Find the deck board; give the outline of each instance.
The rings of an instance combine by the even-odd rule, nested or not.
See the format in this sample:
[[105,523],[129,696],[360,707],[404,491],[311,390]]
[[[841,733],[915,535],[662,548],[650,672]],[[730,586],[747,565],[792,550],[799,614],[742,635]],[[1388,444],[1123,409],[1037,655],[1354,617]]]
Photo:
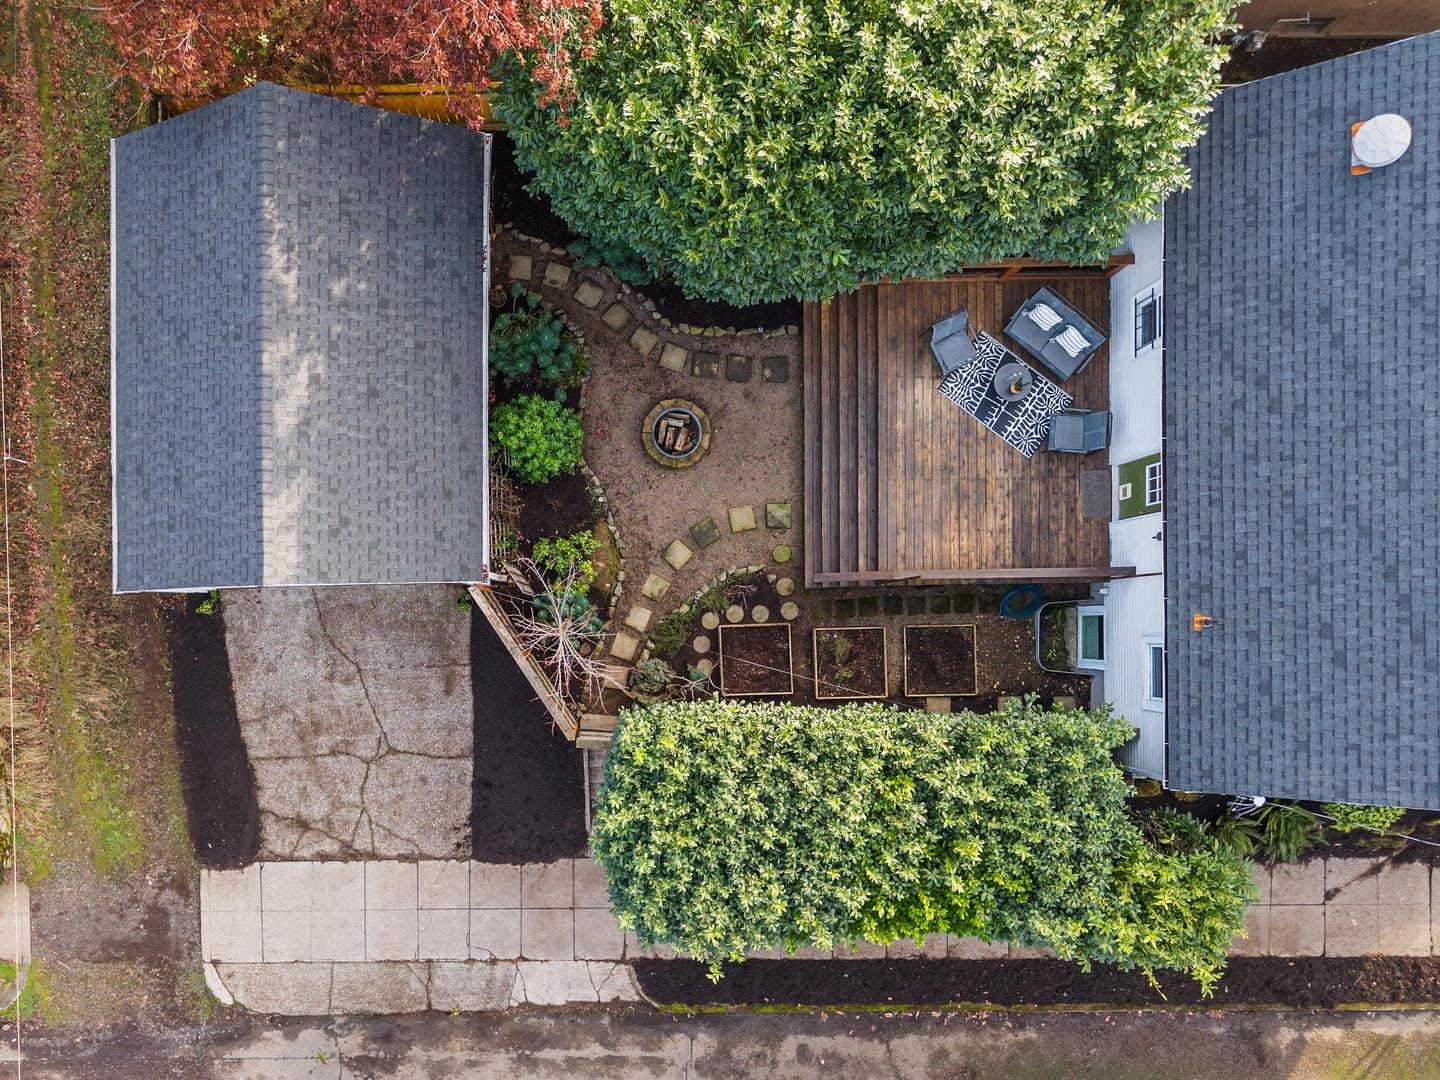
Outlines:
[[[964,306],[977,328],[991,332],[1039,370],[1043,368],[1003,334],[1004,319],[1043,284],[1051,287],[1109,334],[1109,281],[1095,278],[1001,280],[977,276],[938,281],[871,284],[832,300],[805,305],[804,378],[807,440],[805,489],[810,503],[806,532],[807,574],[923,570],[985,570],[1108,566],[1108,522],[1080,516],[1079,475],[1109,465],[1106,452],[1083,456],[1039,452],[1029,461],[937,394],[939,378],[927,344],[928,327],[938,318]],[[1080,408],[1105,409],[1108,402],[1108,346],[1064,386]]]

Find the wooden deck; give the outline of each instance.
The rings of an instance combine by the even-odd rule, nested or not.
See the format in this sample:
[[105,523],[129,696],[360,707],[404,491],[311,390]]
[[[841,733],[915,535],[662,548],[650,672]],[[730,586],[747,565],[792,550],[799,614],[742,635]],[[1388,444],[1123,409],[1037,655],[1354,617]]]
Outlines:
[[[1082,518],[1079,477],[1084,471],[1108,469],[1108,454],[1074,455],[1040,451],[1028,460],[938,393],[939,371],[928,349],[928,328],[942,316],[966,307],[976,328],[989,331],[1039,371],[1049,373],[1002,333],[1005,320],[1042,284],[1048,285],[1109,334],[1109,281],[1101,276],[1010,279],[964,275],[950,280],[869,285],[825,302],[805,304],[803,334],[806,459],[806,585],[875,585],[897,579],[971,581],[1050,578],[1097,579],[1109,576],[1108,516]],[[1079,408],[1108,408],[1108,345],[1079,374],[1063,384]]]

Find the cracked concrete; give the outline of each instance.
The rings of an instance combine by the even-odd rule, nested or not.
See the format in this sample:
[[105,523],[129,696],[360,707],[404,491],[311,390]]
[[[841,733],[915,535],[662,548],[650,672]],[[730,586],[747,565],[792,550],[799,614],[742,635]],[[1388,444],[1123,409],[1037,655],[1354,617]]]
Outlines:
[[357,586],[325,589],[291,588],[231,592],[225,597],[226,640],[242,732],[256,777],[262,829],[261,858],[275,860],[386,858],[447,858],[467,856],[472,767],[473,713],[469,658],[469,617],[456,610],[457,588],[445,586]]

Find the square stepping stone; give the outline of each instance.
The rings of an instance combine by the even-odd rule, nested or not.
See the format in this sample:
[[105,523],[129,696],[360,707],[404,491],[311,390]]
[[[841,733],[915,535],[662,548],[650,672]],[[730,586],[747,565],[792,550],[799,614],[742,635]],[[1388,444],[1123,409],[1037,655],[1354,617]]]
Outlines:
[[684,567],[693,556],[693,551],[682,541],[676,538],[663,552],[663,559],[674,569],[678,571]]
[[543,280],[546,285],[556,289],[563,289],[568,285],[572,272],[571,266],[561,262],[553,261],[546,265]]
[[767,527],[771,529],[787,529],[791,527],[792,515],[791,504],[787,502],[771,502],[766,504],[765,515]]
[[533,264],[531,255],[512,255],[509,261],[508,276],[511,280],[527,280],[531,277]]
[[690,533],[692,538],[699,548],[705,548],[719,540],[720,536],[720,531],[713,517],[709,517],[690,527]]
[[789,359],[782,356],[763,357],[761,369],[763,380],[768,383],[786,383],[789,379]]
[[604,295],[604,289],[597,284],[588,280],[582,282],[576,290],[575,299],[586,308],[595,309]]
[[658,602],[663,598],[670,586],[669,580],[651,572],[647,577],[641,588],[642,595],[651,600]]
[[642,357],[647,357],[657,344],[659,339],[657,334],[642,325],[636,329],[629,339],[630,345],[636,349]]
[[734,507],[728,509],[729,528],[732,533],[739,533],[756,529],[757,524],[753,506],[749,505]]
[[698,352],[694,354],[691,366],[691,376],[714,379],[719,376],[721,358],[718,354],[706,352]]
[[671,343],[666,343],[662,350],[659,359],[660,366],[671,371],[680,372],[685,370],[689,357],[688,350],[678,345]]
[[618,333],[624,329],[632,320],[632,315],[622,302],[614,302],[606,311],[602,317],[607,326],[612,330]]
[[951,712],[952,704],[952,699],[949,697],[937,696],[930,696],[925,698],[924,710],[929,713],[946,714]]
[[726,359],[725,376],[726,381],[738,383],[746,383],[750,381],[752,376],[752,361],[750,357],[731,356]]
[[647,630],[653,614],[652,610],[637,605],[630,608],[624,619],[624,625],[642,634]]
[[616,634],[609,647],[610,654],[623,661],[632,660],[638,652],[639,640],[628,634],[622,632]]

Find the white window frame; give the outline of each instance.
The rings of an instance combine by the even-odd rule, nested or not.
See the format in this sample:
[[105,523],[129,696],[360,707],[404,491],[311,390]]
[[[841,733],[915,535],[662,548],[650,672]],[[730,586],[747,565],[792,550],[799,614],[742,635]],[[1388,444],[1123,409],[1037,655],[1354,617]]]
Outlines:
[[[1105,616],[1105,607],[1101,605],[1082,605],[1077,608],[1077,639],[1076,668],[1083,670],[1106,670],[1108,651],[1107,628]],[[1084,637],[1082,620],[1087,617],[1099,617],[1101,621],[1101,658],[1097,660],[1087,659],[1082,655]]]
[[[1159,349],[1163,340],[1164,326],[1164,313],[1162,289],[1162,283],[1157,281],[1133,295],[1131,304],[1133,353],[1137,357],[1150,353]],[[1141,343],[1140,338],[1141,312],[1142,306],[1151,301],[1156,305],[1156,336],[1149,343]]]
[[[1165,708],[1164,683],[1166,674],[1164,664],[1164,637],[1159,634],[1149,634],[1142,637],[1143,659],[1142,668],[1144,683],[1143,708],[1147,711],[1163,713]],[[1154,653],[1157,649],[1161,654],[1161,697],[1154,697],[1153,673]]]
[[1155,507],[1163,505],[1164,482],[1163,477],[1163,459],[1146,466],[1144,477],[1145,481],[1145,499],[1144,504],[1146,508]]

